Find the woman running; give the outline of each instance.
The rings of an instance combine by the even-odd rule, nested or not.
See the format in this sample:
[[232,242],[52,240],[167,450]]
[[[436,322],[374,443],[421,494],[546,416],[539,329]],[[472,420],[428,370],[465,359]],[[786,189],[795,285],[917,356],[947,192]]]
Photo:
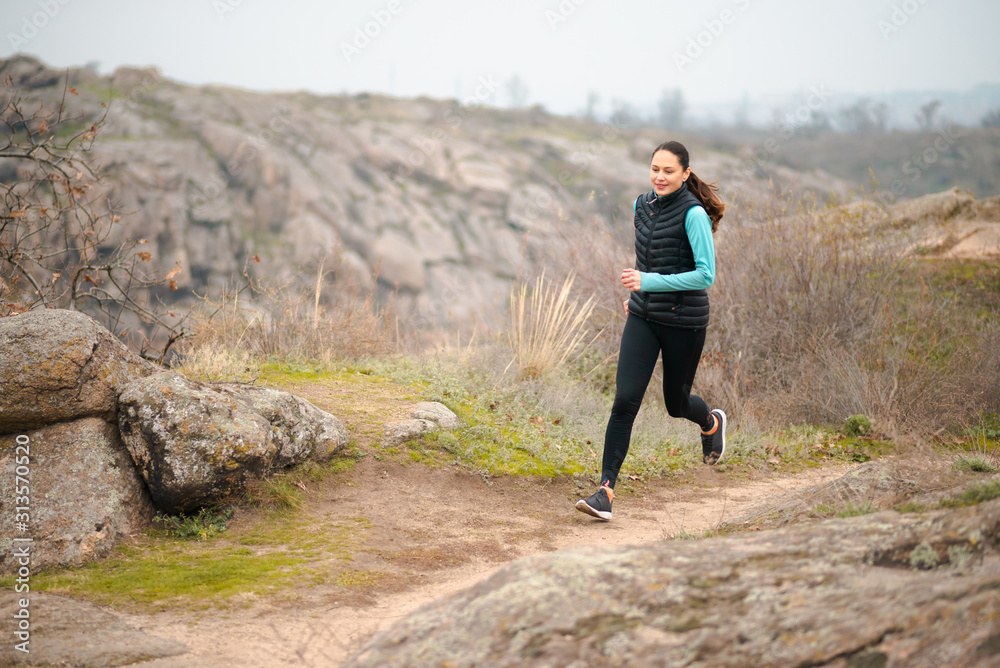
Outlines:
[[662,354],[664,400],[669,416],[686,418],[701,427],[704,463],[715,466],[725,454],[726,415],[720,408],[710,410],[705,401],[691,392],[709,321],[708,289],[716,278],[713,237],[726,207],[716,194],[717,186],[702,181],[690,170],[688,150],[679,142],[670,141],[657,146],[651,157],[650,178],[653,189],[634,201],[636,269],[623,269],[620,281],[631,293],[623,303],[627,318],[622,337],[616,379],[616,395],[606,431],[600,487],[593,495],[576,503],[576,509],[603,520],[611,520],[615,483],[629,446],[633,423],[641,404],[658,356]]

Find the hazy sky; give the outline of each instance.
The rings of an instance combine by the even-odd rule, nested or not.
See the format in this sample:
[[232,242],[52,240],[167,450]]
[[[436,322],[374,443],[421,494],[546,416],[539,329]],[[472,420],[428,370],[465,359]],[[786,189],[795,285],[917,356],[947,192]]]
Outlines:
[[356,0],[350,3],[301,0],[3,0],[0,10],[3,37],[0,58],[21,50],[60,68],[96,62],[104,74],[121,65],[157,65],[168,78],[195,84],[220,83],[260,90],[307,90],[322,92],[380,91],[396,95],[468,98],[484,81],[497,90],[487,102],[503,106],[509,101],[502,84],[516,75],[527,85],[527,100],[561,114],[579,111],[591,91],[599,95],[605,107],[615,98],[650,110],[665,88],[679,88],[693,105],[807,90],[815,86],[834,95],[912,89],[964,90],[982,82],[1000,82],[1000,3],[992,0],[736,0],[703,1],[601,0],[492,0]]

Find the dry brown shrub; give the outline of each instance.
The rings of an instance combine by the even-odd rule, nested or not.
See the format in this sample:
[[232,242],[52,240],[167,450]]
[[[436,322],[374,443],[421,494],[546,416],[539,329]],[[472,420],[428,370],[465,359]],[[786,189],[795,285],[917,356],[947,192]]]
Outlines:
[[[772,196],[749,202],[732,202],[716,237],[717,279],[711,290],[712,321],[694,389],[712,405],[724,407],[742,428],[774,428],[803,423],[839,425],[847,416],[859,413],[869,416],[884,435],[934,432],[1000,405],[1000,336],[996,327],[970,331],[951,326],[959,307],[943,292],[919,283],[912,259],[903,252],[908,240],[882,233],[877,209],[865,206],[836,207]],[[593,345],[589,359],[610,367],[604,374],[610,392],[624,318],[621,304],[625,293],[619,282],[620,268],[634,265],[631,221],[598,222],[578,226],[565,236],[557,254],[547,263],[556,278],[575,271],[577,298],[594,297],[596,304],[591,326],[604,330]]]
[[821,207],[811,203],[791,205],[783,199],[731,206],[726,234],[718,245],[718,280],[713,292],[714,320],[699,384],[711,398],[761,422],[838,424],[849,415],[860,413],[869,416],[885,435],[933,431],[982,408],[983,390],[974,369],[972,352],[981,342],[976,333],[954,331],[946,325],[957,307],[944,295],[924,285],[922,290],[915,289],[914,261],[903,252],[907,241],[880,233],[877,217],[866,207]]
[[[239,375],[241,369],[271,358],[307,361],[331,366],[340,361],[382,357],[398,350],[398,331],[391,307],[377,305],[374,287],[363,289],[356,284],[347,284],[335,267],[328,272],[318,272],[319,277],[312,289],[303,288],[302,282],[294,279],[280,283],[263,279],[253,279],[245,272],[242,284],[226,291],[219,299],[206,299],[193,312],[191,324],[193,334],[182,350],[184,369],[213,376]],[[332,283],[326,282],[330,274],[336,277]]]

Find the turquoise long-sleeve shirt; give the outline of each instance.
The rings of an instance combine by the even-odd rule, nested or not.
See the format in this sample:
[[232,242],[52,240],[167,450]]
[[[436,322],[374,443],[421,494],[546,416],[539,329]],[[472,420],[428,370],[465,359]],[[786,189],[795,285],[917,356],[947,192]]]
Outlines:
[[[712,237],[711,222],[705,209],[699,205],[688,209],[685,220],[685,229],[694,255],[695,267],[693,271],[667,275],[651,272],[641,272],[641,291],[652,292],[661,292],[706,289],[714,283],[715,269],[714,245]],[[635,209],[635,200],[632,207]]]

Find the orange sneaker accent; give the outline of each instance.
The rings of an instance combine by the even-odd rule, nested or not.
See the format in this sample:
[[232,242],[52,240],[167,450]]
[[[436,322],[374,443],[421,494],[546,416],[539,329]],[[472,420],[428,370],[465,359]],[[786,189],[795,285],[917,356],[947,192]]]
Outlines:
[[702,431],[702,434],[707,435],[711,435],[715,433],[719,426],[720,422],[717,416],[713,413],[710,414],[714,421],[714,426],[708,431]]
[[609,500],[613,502],[614,494],[613,488],[610,488],[606,483],[601,486],[605,489],[608,496]]

